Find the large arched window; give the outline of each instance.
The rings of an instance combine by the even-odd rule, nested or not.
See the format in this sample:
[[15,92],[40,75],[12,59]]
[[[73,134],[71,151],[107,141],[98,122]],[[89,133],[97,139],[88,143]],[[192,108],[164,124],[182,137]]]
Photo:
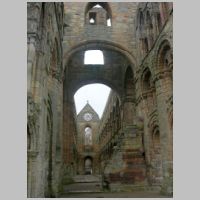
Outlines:
[[92,145],[92,129],[90,127],[86,127],[84,131],[85,131],[85,136],[84,134],[85,141],[85,145]]
[[131,68],[129,65],[126,71],[125,78],[125,92],[127,96],[133,96],[134,89],[134,85],[133,81],[134,81],[133,77],[133,73]]
[[152,139],[153,143],[154,151],[157,151],[157,153],[161,153],[159,152],[160,150],[160,135],[158,127],[155,127],[153,130]]
[[144,23],[144,18],[143,13],[144,12],[140,11],[139,18],[139,24],[140,30],[143,29]]
[[171,48],[169,44],[168,45],[166,40],[165,44],[166,44],[161,50],[161,51],[159,59],[160,62],[159,63],[160,66],[158,66],[162,69],[172,68],[173,62],[173,57]]
[[112,17],[111,16],[111,10],[109,4],[105,2],[91,2],[86,6],[85,15],[85,23],[91,25],[100,25],[111,26]]
[[142,86],[143,92],[145,92],[151,89],[152,85],[152,76],[150,71],[149,68],[146,68],[144,71],[142,81]]
[[152,18],[150,14],[149,10],[147,10],[146,15],[146,19],[147,33],[148,40],[149,46],[149,48],[151,48],[153,44],[154,39],[153,34],[153,27]]

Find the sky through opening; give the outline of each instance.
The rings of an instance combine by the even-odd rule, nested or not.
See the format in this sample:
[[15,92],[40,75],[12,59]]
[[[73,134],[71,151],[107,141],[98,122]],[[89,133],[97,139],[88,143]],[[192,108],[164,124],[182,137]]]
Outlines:
[[77,114],[81,111],[88,101],[89,103],[99,116],[101,118],[102,115],[111,89],[107,86],[103,84],[90,84],[82,87],[75,93],[74,97],[76,109]]

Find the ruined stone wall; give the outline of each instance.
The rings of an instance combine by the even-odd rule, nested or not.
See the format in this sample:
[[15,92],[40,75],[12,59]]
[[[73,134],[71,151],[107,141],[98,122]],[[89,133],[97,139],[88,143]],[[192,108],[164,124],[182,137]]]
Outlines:
[[74,47],[88,41],[98,41],[111,42],[116,44],[131,52],[135,55],[135,44],[136,42],[134,38],[134,32],[135,22],[134,18],[136,13],[137,3],[133,3],[111,2],[105,4],[101,3],[102,2],[98,3],[107,9],[111,16],[111,20],[112,26],[107,26],[104,24],[96,24],[92,25],[87,23],[85,16],[87,15],[87,11],[88,3],[84,2],[77,3],[67,2],[65,4],[65,18],[64,39],[63,44],[64,52],[64,56],[70,50]]
[[[52,197],[57,196],[63,175],[67,172],[73,175],[78,167],[78,135],[73,95],[77,89],[86,84],[97,82],[109,85],[117,94],[112,93],[109,98],[100,128],[98,139],[100,152],[98,156],[101,164],[101,172],[106,174],[109,181],[116,183],[115,188],[121,189],[121,183],[125,185],[129,184],[143,186],[149,185],[161,187],[164,193],[172,194],[172,179],[173,172],[172,168],[173,158],[172,140],[173,114],[172,74],[173,68],[173,43],[172,39],[173,13],[172,3],[167,2],[153,3],[148,2],[138,3],[134,2],[130,3],[117,2],[99,3],[104,9],[94,8],[90,10],[96,3],[73,2],[59,3],[41,3],[29,2],[27,6],[27,83],[28,97],[27,101],[28,107],[27,120],[28,158],[28,197]],[[105,65],[102,69],[97,66],[83,65],[83,52],[89,49],[101,49],[105,56]],[[91,24],[89,20],[93,16],[96,12],[95,24]],[[112,26],[107,26],[106,21],[110,17]]]
[[[173,23],[173,12],[171,2],[166,9],[161,2],[158,6],[161,18],[161,27],[157,31],[156,35],[154,35],[154,41],[144,56],[141,60],[137,70],[135,79],[136,89],[136,108],[139,118],[144,120],[144,143],[149,181],[153,185],[162,185],[163,191],[168,193],[172,193],[172,148],[172,113],[173,95],[172,85],[173,55],[172,33]],[[142,52],[142,48],[138,51]],[[145,12],[148,10],[147,7]]]
[[62,75],[63,71],[62,60],[62,53],[63,23],[63,3],[39,3],[31,2],[27,4],[27,37],[28,81],[28,130],[28,180],[27,197],[47,197],[56,196],[59,190],[62,161],[62,113],[63,109],[62,104]]
[[[132,124],[136,126],[138,131],[141,135],[140,139],[135,144],[136,146],[141,143],[140,149],[145,160],[147,183],[152,186],[160,186],[163,193],[172,194],[172,173],[173,153],[172,140],[173,102],[172,86],[173,54],[172,34],[173,22],[173,10],[172,3],[139,3],[137,13],[135,17],[136,23],[136,32],[137,49],[136,53],[137,57],[137,65],[133,68],[134,72],[134,86],[133,90],[135,95],[133,98],[133,102],[135,102],[135,111],[131,114],[135,116]],[[120,154],[116,154],[112,151],[109,150],[110,138],[106,131],[102,128],[101,128],[100,135],[100,141],[106,144],[107,148],[102,148],[102,155],[103,165],[107,164],[106,171],[111,171],[112,167],[115,167],[114,162],[106,163],[109,157],[103,156],[104,154],[108,156],[110,151],[114,160],[119,160]],[[106,116],[113,113],[112,109],[108,109],[113,106],[112,97],[110,97],[107,104],[106,109],[107,113],[101,122],[100,128],[101,127],[107,126]],[[113,180],[123,179],[121,175],[118,176],[113,174]],[[121,115],[127,115],[127,112],[123,108],[119,111]],[[122,116],[122,127],[124,127],[124,120]],[[121,169],[123,167],[124,160],[121,164]],[[145,39],[147,43],[145,47],[144,39]],[[130,105],[127,106],[128,110],[130,109]],[[128,163],[133,162],[129,160]],[[141,20],[141,15],[143,16]],[[142,161],[144,165],[144,160]]]
[[101,122],[99,126],[99,133],[98,137],[99,149],[99,157],[101,168],[101,173],[103,174],[107,162],[108,162],[112,155],[116,147],[119,142],[119,132],[121,128],[121,122],[120,105],[118,97],[115,92],[111,91],[109,95],[108,100],[103,113]]

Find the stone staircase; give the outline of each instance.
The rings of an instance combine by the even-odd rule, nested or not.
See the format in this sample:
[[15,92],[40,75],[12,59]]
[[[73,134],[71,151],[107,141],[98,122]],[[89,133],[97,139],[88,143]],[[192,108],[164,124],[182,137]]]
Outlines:
[[67,195],[72,194],[89,193],[98,193],[102,192],[102,180],[101,175],[77,175],[73,177],[73,183],[66,185],[63,186],[63,192],[60,197],[64,197]]

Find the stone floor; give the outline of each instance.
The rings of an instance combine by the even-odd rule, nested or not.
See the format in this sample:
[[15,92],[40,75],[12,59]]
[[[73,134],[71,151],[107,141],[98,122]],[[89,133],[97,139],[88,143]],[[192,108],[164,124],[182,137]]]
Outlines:
[[140,191],[136,189],[134,192],[112,192],[108,191],[108,192],[102,190],[101,180],[101,176],[97,175],[78,175],[73,177],[74,182],[63,186],[63,192],[60,196],[60,198],[167,198],[167,196],[164,196],[160,194],[157,190]]
[[114,193],[108,192],[109,193],[104,192],[98,193],[78,193],[72,194],[74,193],[66,194],[63,195],[59,197],[61,198],[169,198],[169,197],[161,195],[161,194],[154,192],[134,191],[136,192],[118,192]]

